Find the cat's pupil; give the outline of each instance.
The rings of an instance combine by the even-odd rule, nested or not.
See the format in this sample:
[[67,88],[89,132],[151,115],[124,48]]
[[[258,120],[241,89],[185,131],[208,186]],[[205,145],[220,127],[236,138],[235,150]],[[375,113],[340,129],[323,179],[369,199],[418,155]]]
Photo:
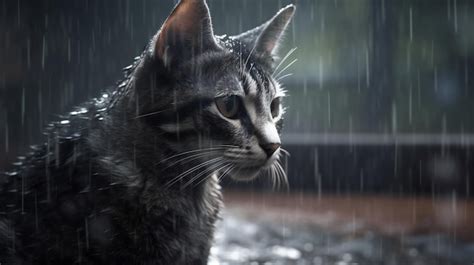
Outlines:
[[280,111],[280,98],[275,98],[271,103],[270,107],[272,116],[274,118],[278,116]]
[[236,119],[238,118],[238,114],[240,110],[239,98],[235,95],[230,95],[232,96],[220,97],[215,99],[215,100],[217,107],[223,116],[230,119]]

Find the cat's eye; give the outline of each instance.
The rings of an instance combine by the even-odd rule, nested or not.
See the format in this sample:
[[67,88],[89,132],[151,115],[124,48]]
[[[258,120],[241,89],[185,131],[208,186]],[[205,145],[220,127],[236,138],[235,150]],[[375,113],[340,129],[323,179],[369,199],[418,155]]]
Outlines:
[[272,100],[270,107],[271,113],[273,118],[277,117],[280,113],[280,106],[281,102],[280,101],[280,97],[278,97]]
[[216,106],[223,116],[230,119],[237,119],[240,109],[240,101],[238,96],[234,95],[231,96],[219,97],[215,99]]

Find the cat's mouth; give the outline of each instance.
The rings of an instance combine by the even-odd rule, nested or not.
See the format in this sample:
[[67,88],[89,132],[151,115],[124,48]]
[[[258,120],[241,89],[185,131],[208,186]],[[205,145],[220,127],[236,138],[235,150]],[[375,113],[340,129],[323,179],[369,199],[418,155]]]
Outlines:
[[258,149],[243,148],[239,146],[221,145],[226,149],[222,152],[218,152],[218,156],[202,162],[208,164],[216,159],[217,163],[217,166],[211,166],[216,169],[215,172],[219,179],[226,178],[230,178],[236,181],[251,181],[258,177],[270,177],[273,182],[280,180],[285,182],[286,178],[286,173],[281,164],[281,159],[287,152],[286,150],[279,148],[270,155]]
[[233,179],[239,181],[249,181],[254,179],[258,177],[260,173],[265,172],[271,169],[277,164],[276,159],[269,159],[256,164],[254,161],[250,161],[247,163],[243,163],[235,164],[231,170],[229,170],[228,175]]
[[269,172],[273,170],[272,168],[276,167],[280,156],[279,151],[273,155],[269,157],[264,156],[263,154],[259,156],[252,152],[244,153],[240,150],[238,152],[232,151],[228,152],[224,152],[223,156],[232,166],[226,171],[224,175],[233,179],[237,181],[249,181],[254,179],[258,177],[261,172]]

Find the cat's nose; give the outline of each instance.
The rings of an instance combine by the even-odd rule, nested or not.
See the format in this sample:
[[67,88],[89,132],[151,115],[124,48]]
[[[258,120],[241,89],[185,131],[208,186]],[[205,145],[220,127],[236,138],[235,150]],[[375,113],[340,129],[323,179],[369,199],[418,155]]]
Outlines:
[[271,157],[273,154],[281,145],[280,143],[268,143],[264,144],[260,144],[260,147],[264,150],[267,155],[267,157]]

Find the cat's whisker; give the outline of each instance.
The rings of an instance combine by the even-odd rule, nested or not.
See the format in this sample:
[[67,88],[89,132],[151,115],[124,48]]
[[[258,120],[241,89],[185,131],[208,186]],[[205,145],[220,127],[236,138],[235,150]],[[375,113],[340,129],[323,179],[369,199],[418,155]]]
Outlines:
[[217,176],[217,180],[218,182],[222,181],[223,178],[236,167],[236,166],[232,164],[233,163],[227,161],[227,162],[224,163],[224,166],[221,167],[211,174],[208,177],[215,173],[215,174],[219,174],[219,172],[223,172],[219,175],[221,176]]
[[165,170],[177,164],[184,162],[188,163],[189,162],[203,158],[207,156],[210,156],[215,154],[219,152],[216,150],[212,151],[207,151],[207,152],[190,155],[183,158],[178,159],[178,160],[173,162],[165,167],[163,170]]
[[285,154],[287,157],[291,157],[291,155],[287,150],[280,147],[280,149],[281,153]]
[[223,147],[210,147],[212,148],[208,148],[198,149],[192,150],[179,153],[166,158],[156,163],[157,164],[159,164],[174,158],[182,156],[188,154],[201,152],[205,152],[217,150],[225,150],[225,148]]
[[276,79],[277,78],[278,79],[280,75],[295,63],[299,60],[297,59],[295,59],[292,61],[281,70],[276,74],[274,75]]
[[166,109],[162,110],[146,113],[141,115],[137,115],[134,119],[138,119],[146,117],[151,116],[165,112],[171,110],[171,108]]
[[226,152],[224,152],[224,154],[226,157],[230,157],[242,155],[248,155],[252,153],[249,151],[233,150],[226,150]]
[[293,47],[295,48],[290,49],[289,53],[288,51],[287,53],[275,68],[275,69],[272,74],[273,76],[275,72],[278,71],[278,70],[282,65],[289,57],[289,56],[294,53],[293,52],[297,50],[297,47]]
[[255,43],[252,49],[247,57],[244,65],[244,69],[243,69],[244,71],[247,67],[248,62],[250,58],[257,46],[257,43]]
[[[248,151],[242,151],[241,148],[236,149],[238,150],[228,150],[230,151],[234,151],[234,152],[226,154],[226,158],[230,161],[229,162],[237,163],[242,162],[241,158],[245,156],[250,154],[252,152]],[[244,158],[244,162],[247,162],[246,158],[245,160]]]
[[225,160],[221,157],[217,157],[210,160],[206,161],[205,161],[199,164],[188,170],[188,172],[184,172],[179,175],[182,175],[178,178],[182,179],[195,172],[205,167],[205,171],[216,164],[223,163],[221,162]]
[[[212,165],[211,165],[207,168],[195,176],[193,177],[181,187],[181,189],[185,189],[186,187],[190,185],[197,180],[202,176],[209,172],[213,172],[212,173],[218,170],[220,170],[221,166],[226,164],[226,162],[221,160]],[[208,177],[205,177],[196,184],[197,185],[207,178]]]
[[[200,184],[200,183],[204,181],[209,177],[213,175],[211,174],[217,173],[222,170],[225,169],[230,166],[230,167],[233,166],[229,163],[225,162],[222,163],[221,162],[218,169],[216,169],[212,170],[212,172],[206,176],[206,177],[202,179],[197,183],[193,186],[196,186]],[[216,179],[218,179],[219,182],[222,179],[220,178],[224,176],[222,175]],[[226,171],[227,173],[227,170]]]
[[[277,174],[277,182],[278,184],[277,189],[280,190],[281,190],[282,184],[283,183],[281,171],[278,171],[281,173]],[[278,165],[279,165],[277,162],[277,167],[276,167],[278,170]]]
[[276,164],[275,162],[275,164],[277,169],[280,173],[279,176],[280,174],[281,182],[282,180],[284,184],[287,189],[289,189],[289,185],[286,172],[285,171],[281,165],[279,159]]
[[276,180],[275,181],[274,165],[272,164],[268,170],[269,170],[269,174],[271,179],[272,185],[272,190],[275,190]]
[[234,145],[217,145],[214,147],[222,147],[235,148],[239,148],[240,150],[240,146]]
[[265,176],[270,178],[271,180],[271,166],[265,169]]
[[289,73],[287,74],[286,74],[282,76],[277,78],[276,80],[279,82],[284,79],[293,75],[293,73]]
[[226,170],[223,174],[220,174],[222,175],[218,177],[218,181],[220,182],[225,176],[226,175],[236,167],[233,165],[228,165],[229,168],[227,169]]
[[175,177],[167,183],[166,183],[165,187],[169,187],[173,185],[180,180],[190,174],[201,168],[209,165],[210,164],[215,163],[223,159],[224,158],[218,157],[213,159],[212,159],[199,164],[189,169]]
[[281,186],[281,179],[280,172],[279,172],[277,167],[275,163],[273,169],[274,167],[275,177],[275,181],[276,183],[274,188],[277,190],[280,190]]
[[274,180],[273,186],[273,190],[278,190],[279,188],[279,179],[280,179],[279,175],[279,171],[277,169],[276,163],[278,162],[276,162],[272,165],[272,169],[274,174],[274,178],[273,182]]

